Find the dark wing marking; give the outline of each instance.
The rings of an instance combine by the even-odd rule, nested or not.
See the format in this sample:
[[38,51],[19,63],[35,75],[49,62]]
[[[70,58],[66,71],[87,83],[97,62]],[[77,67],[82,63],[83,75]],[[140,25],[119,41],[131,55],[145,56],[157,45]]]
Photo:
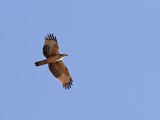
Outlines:
[[55,54],[55,56],[59,55],[59,50],[58,52],[59,47],[57,42],[56,35],[55,38],[53,34],[49,34],[45,37],[45,41],[43,49],[43,53],[46,58],[51,57],[49,56],[54,56]]
[[59,62],[49,63],[49,68],[52,74],[60,81],[63,86],[64,88],[65,86],[65,89],[69,88],[67,89],[71,88],[72,83],[73,81],[70,75],[68,70],[62,61],[57,61]]

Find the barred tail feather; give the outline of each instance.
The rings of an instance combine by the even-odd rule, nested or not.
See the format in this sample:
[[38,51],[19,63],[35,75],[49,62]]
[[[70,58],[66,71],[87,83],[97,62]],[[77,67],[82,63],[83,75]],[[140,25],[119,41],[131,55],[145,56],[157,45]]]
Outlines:
[[46,60],[42,60],[42,61],[35,62],[35,66],[39,66],[42,65],[47,64],[47,61]]

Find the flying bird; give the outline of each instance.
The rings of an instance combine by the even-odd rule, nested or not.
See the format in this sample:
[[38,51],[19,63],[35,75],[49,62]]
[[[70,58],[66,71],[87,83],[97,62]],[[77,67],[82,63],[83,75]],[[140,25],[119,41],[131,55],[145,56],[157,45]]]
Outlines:
[[57,41],[56,36],[55,36],[52,34],[47,34],[49,35],[45,36],[45,42],[43,48],[43,53],[46,58],[47,59],[36,62],[35,63],[36,66],[40,66],[45,64],[49,64],[48,65],[50,71],[53,75],[54,76],[59,80],[65,89],[70,88],[71,88],[72,83],[73,81],[66,66],[64,64],[62,60],[65,57],[69,55],[65,54],[60,54],[59,51],[59,47]]

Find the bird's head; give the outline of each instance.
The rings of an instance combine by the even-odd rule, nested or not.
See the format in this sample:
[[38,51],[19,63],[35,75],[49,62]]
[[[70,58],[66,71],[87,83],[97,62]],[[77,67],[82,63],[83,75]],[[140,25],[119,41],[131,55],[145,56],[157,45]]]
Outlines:
[[60,54],[60,57],[63,58],[69,55],[65,54]]

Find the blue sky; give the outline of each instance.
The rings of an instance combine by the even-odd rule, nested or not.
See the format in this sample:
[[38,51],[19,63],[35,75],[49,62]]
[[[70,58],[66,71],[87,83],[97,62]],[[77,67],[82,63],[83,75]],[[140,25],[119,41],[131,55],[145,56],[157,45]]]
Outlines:
[[[4,0],[0,2],[0,25],[1,43],[0,52],[1,56],[0,69],[0,119],[3,120],[66,120],[121,120],[160,120],[160,57],[159,53],[160,49],[160,17],[159,13],[160,9],[160,0],[69,0],[28,0],[24,1],[16,0]],[[70,55],[63,60],[68,68],[74,82],[71,90],[65,90],[59,82],[52,75],[48,69],[47,65],[39,67],[34,67],[34,62],[45,58],[42,53],[42,49],[44,42],[44,36],[49,33],[56,35],[60,48],[60,53],[65,53]]]

